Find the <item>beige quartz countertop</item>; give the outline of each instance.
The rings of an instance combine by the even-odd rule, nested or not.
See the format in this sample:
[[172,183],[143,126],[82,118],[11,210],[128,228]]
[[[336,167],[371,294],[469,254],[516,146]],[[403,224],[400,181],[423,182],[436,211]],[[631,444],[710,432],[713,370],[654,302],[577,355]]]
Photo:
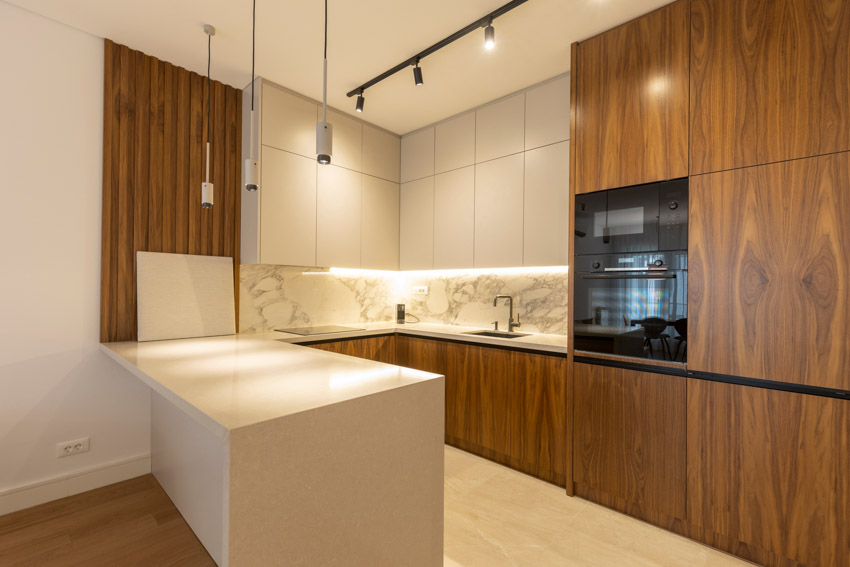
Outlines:
[[[364,329],[356,331],[305,336],[279,332],[274,332],[282,342],[296,343],[357,337],[365,337],[396,332],[430,338],[458,340],[480,344],[512,347],[527,350],[565,354],[567,350],[567,336],[561,335],[530,333],[523,337],[511,338],[492,337],[466,334],[470,331],[486,330],[482,328],[430,323],[413,323],[397,324],[393,322],[381,322],[379,323],[357,323],[343,324],[343,326]],[[514,332],[523,332],[521,327]]]
[[439,378],[439,375],[297,346],[279,340],[281,333],[267,332],[178,340],[110,343],[100,345],[103,351],[157,392],[222,439],[227,439],[231,430],[305,411]]

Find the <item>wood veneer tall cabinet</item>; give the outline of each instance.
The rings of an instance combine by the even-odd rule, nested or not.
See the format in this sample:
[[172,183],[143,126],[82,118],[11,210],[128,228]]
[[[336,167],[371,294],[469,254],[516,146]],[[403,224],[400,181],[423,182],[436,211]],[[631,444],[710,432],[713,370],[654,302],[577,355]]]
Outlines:
[[686,378],[575,362],[573,366],[574,378],[573,475],[576,495],[683,534],[687,507],[686,478]]
[[[253,194],[241,189],[242,211],[241,259],[245,263],[253,263],[383,269],[398,270],[399,220],[400,137],[335,111],[329,111],[328,119],[334,126],[333,157],[331,166],[318,166],[315,157],[315,126],[321,115],[321,108],[318,103],[258,78],[255,85],[254,146],[259,159],[260,189]],[[243,92],[243,158],[248,157],[250,149],[250,85]]]
[[829,388],[850,390],[850,352],[847,335],[850,315],[850,152],[835,154],[691,177],[690,186],[689,260],[689,324],[688,369]]
[[696,174],[757,165],[848,150],[850,145],[850,4],[846,0],[691,0],[690,147],[690,172]]
[[693,538],[764,565],[773,566],[834,566],[850,564],[850,446],[850,403],[844,400],[716,382],[689,379],[687,421],[687,516]]
[[577,89],[575,104],[576,178],[575,193],[582,193],[688,176],[689,0],[680,0],[578,44],[577,61],[572,71]]

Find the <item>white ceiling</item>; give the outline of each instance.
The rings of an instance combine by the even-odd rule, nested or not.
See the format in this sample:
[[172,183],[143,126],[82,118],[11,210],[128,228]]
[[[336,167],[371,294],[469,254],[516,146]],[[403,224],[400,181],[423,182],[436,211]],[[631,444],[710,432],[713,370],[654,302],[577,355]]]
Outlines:
[[[570,45],[667,3],[671,0],[531,0],[494,21],[498,46],[491,52],[483,50],[483,30],[477,31],[423,60],[424,86],[414,87],[411,70],[404,70],[367,91],[365,112],[358,117],[401,135],[570,70]],[[212,78],[241,88],[250,83],[251,29],[251,0],[6,0],[11,3],[100,37],[104,37],[205,75],[206,71],[206,39],[201,26],[208,22],[218,29],[212,41]],[[498,0],[329,0],[328,104],[354,115],[354,100],[344,96],[350,90],[508,2]],[[323,1],[257,0],[257,74],[309,97],[321,100]]]

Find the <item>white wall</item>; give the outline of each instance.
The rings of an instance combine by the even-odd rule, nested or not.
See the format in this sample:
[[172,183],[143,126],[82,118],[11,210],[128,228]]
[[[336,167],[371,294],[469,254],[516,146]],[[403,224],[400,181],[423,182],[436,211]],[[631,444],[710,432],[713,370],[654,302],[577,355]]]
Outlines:
[[[125,460],[136,463],[115,474],[136,475],[150,450],[150,391],[99,351],[99,287],[100,281],[103,100],[103,40],[0,2],[0,161],[0,368],[0,513],[33,503],[32,498],[47,500],[115,480],[116,476],[103,472],[43,486],[37,494],[12,490]],[[57,459],[54,452],[56,443],[90,435],[91,452]]]

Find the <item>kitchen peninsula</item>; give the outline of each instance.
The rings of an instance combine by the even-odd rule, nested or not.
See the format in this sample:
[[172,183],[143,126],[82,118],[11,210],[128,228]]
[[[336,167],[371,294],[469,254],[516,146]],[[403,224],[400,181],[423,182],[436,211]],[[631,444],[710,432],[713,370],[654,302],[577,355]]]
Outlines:
[[439,565],[443,556],[443,448],[444,378],[439,375],[286,344],[276,332],[164,341],[107,343],[100,348],[152,389],[152,470],[218,565],[275,564],[378,564]]

